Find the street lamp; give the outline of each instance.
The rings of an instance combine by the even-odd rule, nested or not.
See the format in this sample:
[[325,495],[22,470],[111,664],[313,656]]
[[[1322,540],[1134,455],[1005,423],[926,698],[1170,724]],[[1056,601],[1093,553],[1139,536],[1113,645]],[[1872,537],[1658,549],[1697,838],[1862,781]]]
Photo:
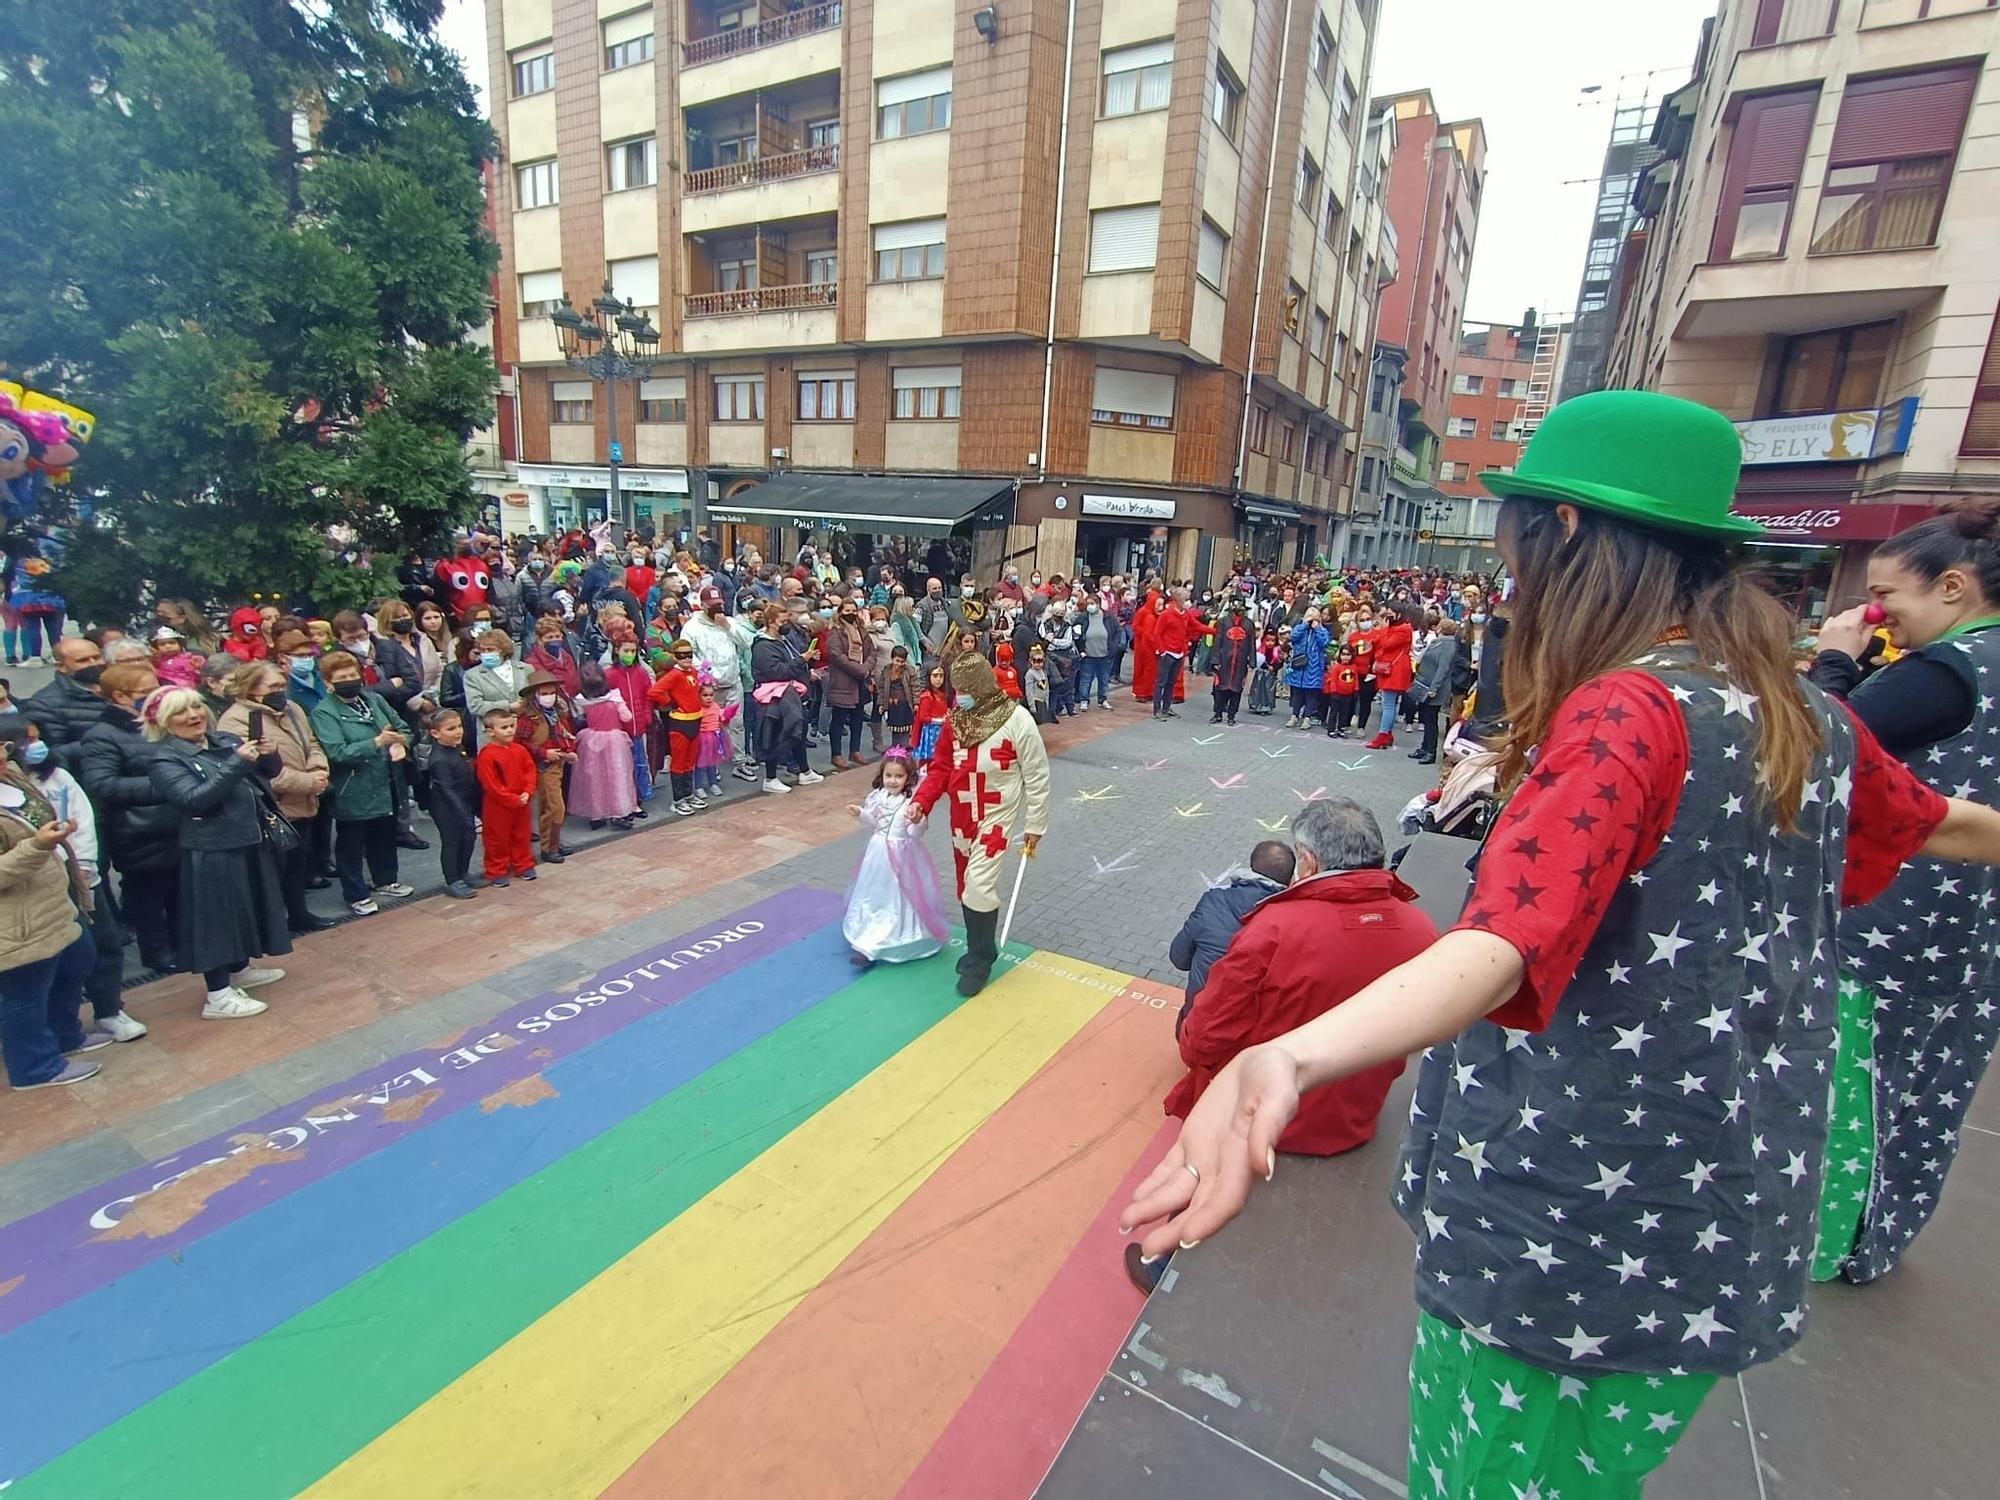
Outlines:
[[619,437],[618,382],[642,379],[661,362],[659,333],[629,300],[620,302],[607,280],[600,296],[579,313],[564,297],[553,317],[566,363],[596,382],[605,384],[609,427],[607,513],[623,521],[628,530],[636,529],[636,512],[629,512],[620,492],[619,473],[623,455]]
[[1448,496],[1434,496],[1423,503],[1421,510],[1422,521],[1429,538],[1427,543],[1423,567],[1428,570],[1432,564],[1434,557],[1438,524],[1453,513],[1454,501]]

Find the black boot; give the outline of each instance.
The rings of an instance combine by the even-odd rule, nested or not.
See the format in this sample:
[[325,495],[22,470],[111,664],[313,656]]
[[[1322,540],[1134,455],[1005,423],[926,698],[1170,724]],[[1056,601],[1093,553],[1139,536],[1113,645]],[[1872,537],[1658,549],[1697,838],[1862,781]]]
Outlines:
[[995,911],[976,911],[968,908],[963,910],[966,934],[967,951],[959,966],[959,994],[969,997],[977,994],[986,986],[998,956],[996,939],[999,913]]

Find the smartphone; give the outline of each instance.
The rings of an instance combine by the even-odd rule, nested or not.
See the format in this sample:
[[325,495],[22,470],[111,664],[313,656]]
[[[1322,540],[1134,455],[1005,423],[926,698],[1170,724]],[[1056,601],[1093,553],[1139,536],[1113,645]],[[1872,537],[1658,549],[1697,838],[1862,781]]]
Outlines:
[[249,738],[253,743],[262,741],[264,734],[264,721],[265,711],[261,708],[253,708],[249,710],[248,719]]

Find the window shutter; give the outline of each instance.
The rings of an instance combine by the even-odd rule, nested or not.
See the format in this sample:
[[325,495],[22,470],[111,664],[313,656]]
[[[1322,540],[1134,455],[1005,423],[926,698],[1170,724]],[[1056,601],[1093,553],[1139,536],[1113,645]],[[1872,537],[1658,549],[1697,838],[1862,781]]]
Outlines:
[[[1797,183],[1817,106],[1817,92],[1747,102],[1737,130],[1749,129],[1751,137],[1742,160],[1744,173],[1743,187],[1751,190],[1789,185]],[[1740,149],[1732,145],[1732,165]]]
[[1152,268],[1156,263],[1160,208],[1158,203],[1095,211],[1091,218],[1091,238],[1088,271],[1109,272]]
[[903,367],[892,370],[892,388],[896,390],[938,388],[958,388],[961,384],[961,366],[939,367]]
[[952,72],[949,66],[877,81],[877,104],[884,107],[943,94],[950,94],[952,86]]
[[875,250],[897,250],[943,243],[945,239],[945,219],[928,220],[876,225],[873,229]]
[[587,402],[593,399],[593,384],[589,381],[556,381],[551,383],[551,399],[556,402]]
[[1201,278],[1220,291],[1223,282],[1227,241],[1223,233],[1210,221],[1204,220],[1201,226],[1198,248],[1197,271]]
[[1174,55],[1173,39],[1168,39],[1105,51],[1102,58],[1103,74],[1108,75],[1172,62]]
[[524,305],[540,302],[561,300],[563,292],[561,273],[558,269],[523,273],[520,277],[521,300]]
[[1096,368],[1093,398],[1093,409],[1170,419],[1174,416],[1176,383],[1174,375],[1103,367]]
[[1996,316],[1973,395],[1961,447],[1963,454],[2000,455],[2000,316]]
[[1974,66],[1968,66],[1850,82],[1844,96],[1829,158],[1830,168],[1892,160],[1953,154],[1957,150],[1978,75]]
[[642,380],[640,384],[640,398],[644,401],[686,400],[686,377],[659,377]]
[[607,48],[651,34],[654,29],[651,9],[647,8],[602,22],[603,43]]
[[609,262],[608,268],[613,294],[621,300],[630,300],[636,307],[650,309],[659,307],[659,257],[655,255]]

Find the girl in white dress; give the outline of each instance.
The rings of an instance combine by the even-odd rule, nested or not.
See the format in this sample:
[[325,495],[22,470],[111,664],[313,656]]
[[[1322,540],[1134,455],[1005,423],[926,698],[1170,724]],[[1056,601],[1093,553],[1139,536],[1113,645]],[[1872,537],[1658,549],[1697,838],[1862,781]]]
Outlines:
[[914,763],[906,747],[887,749],[880,762],[873,789],[863,804],[849,806],[848,811],[874,830],[850,890],[843,930],[857,967],[877,962],[905,962],[929,957],[942,950],[948,929],[940,876],[919,830],[912,827],[904,816],[914,781]]

